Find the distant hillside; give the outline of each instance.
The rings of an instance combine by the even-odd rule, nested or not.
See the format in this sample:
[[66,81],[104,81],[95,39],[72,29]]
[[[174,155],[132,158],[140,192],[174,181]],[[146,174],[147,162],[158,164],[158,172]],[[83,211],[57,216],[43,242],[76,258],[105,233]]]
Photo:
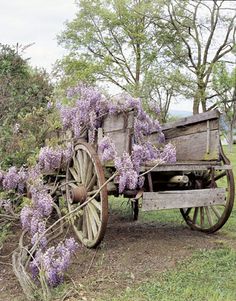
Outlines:
[[179,110],[181,111],[177,110],[170,110],[170,112],[169,112],[171,116],[176,117],[185,117],[193,115],[191,114],[193,113],[189,111],[185,111]]

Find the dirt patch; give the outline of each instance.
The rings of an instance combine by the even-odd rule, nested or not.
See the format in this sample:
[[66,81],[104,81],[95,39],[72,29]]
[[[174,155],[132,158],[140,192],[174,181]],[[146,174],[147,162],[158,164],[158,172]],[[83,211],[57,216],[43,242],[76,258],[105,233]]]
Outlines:
[[[146,223],[136,222],[132,222],[126,218],[113,215],[110,218],[105,238],[100,247],[95,250],[91,250],[81,247],[73,261],[73,263],[66,279],[67,283],[71,281],[78,290],[76,298],[69,297],[64,300],[95,300],[107,296],[112,296],[144,281],[150,279],[153,275],[168,269],[173,269],[178,262],[182,262],[195,251],[201,249],[210,249],[216,245],[217,234],[212,236],[190,230],[186,225],[167,223],[150,222]],[[12,271],[11,265],[1,265],[0,276],[0,300],[5,301],[20,300],[24,300],[21,289]],[[16,247],[19,233],[15,233],[15,235],[8,240],[1,252],[4,256]],[[0,261],[4,261],[7,264],[11,263],[11,257],[2,257]]]

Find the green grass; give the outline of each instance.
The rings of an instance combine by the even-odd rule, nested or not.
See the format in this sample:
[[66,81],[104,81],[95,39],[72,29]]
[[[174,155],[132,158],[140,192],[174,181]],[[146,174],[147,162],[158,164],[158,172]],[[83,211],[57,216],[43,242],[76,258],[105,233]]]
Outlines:
[[223,249],[207,251],[200,251],[193,255],[192,258],[187,260],[183,263],[179,264],[175,270],[165,272],[160,274],[150,281],[144,283],[140,286],[134,289],[130,289],[121,295],[114,298],[109,298],[110,301],[183,301],[236,301],[236,252],[227,248]]

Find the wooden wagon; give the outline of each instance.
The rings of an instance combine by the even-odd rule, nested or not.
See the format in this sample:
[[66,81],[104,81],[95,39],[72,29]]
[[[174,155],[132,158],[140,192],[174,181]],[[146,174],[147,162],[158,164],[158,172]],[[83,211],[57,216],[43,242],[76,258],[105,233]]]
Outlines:
[[[164,164],[153,167],[151,162],[142,167],[142,172],[146,172],[143,190],[124,190],[124,196],[132,199],[134,219],[138,219],[138,210],[146,211],[179,208],[182,215],[187,224],[193,229],[208,233],[212,233],[220,229],[225,223],[229,217],[233,207],[235,192],[233,172],[229,161],[224,153],[220,142],[219,123],[219,111],[211,111],[179,120],[173,123],[164,124],[163,129],[167,141],[175,145],[177,153],[177,162],[173,164]],[[118,185],[115,180],[106,184],[106,180],[116,171],[113,164],[102,165],[97,153],[97,143],[91,144],[85,139],[81,139],[75,144],[73,157],[67,169],[64,190],[70,213],[82,204],[86,204],[77,215],[71,215],[71,223],[78,238],[86,247],[95,247],[103,240],[108,220],[108,194],[118,195]],[[119,114],[115,116],[106,117],[103,122],[102,127],[98,129],[97,142],[105,135],[109,135],[115,143],[118,154],[122,154],[125,151],[130,152],[133,141],[134,115],[132,111],[127,114]],[[153,132],[148,138],[155,145],[157,133]],[[94,195],[93,199],[88,202],[86,201]]]

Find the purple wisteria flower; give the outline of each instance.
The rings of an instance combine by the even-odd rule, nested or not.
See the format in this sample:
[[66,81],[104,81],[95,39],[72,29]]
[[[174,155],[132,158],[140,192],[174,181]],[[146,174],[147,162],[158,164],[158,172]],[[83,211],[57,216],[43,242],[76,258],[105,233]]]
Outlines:
[[4,189],[7,190],[13,190],[17,188],[19,181],[20,178],[18,174],[17,168],[13,166],[8,171],[4,176],[4,178],[2,184]]
[[135,189],[138,183],[138,173],[135,169],[130,155],[128,153],[124,152],[122,156],[123,157],[116,157],[114,162],[116,168],[119,173],[119,193],[123,192],[125,188],[131,189],[131,190]]
[[169,144],[165,145],[161,153],[160,154],[160,158],[163,162],[168,163],[175,163],[176,161],[176,149],[171,143],[167,143]]
[[30,231],[31,221],[33,214],[33,208],[27,205],[25,205],[22,209],[20,213],[20,218],[23,229],[26,229],[24,230]]
[[64,243],[60,242],[56,247],[52,247],[48,248],[45,252],[40,251],[42,250],[37,251],[35,257],[31,263],[30,262],[30,267],[34,278],[37,279],[40,269],[42,269],[45,275],[47,281],[50,286],[56,286],[63,282],[65,272],[68,268],[71,261],[72,256],[78,248],[78,244],[75,242],[74,238],[69,238],[71,239],[66,239]]
[[60,167],[62,160],[62,153],[60,150],[49,148],[51,147],[42,147],[39,154],[39,163],[38,163],[42,171],[46,172],[50,172],[60,168]]
[[105,162],[110,160],[114,160],[116,156],[116,152],[114,143],[111,141],[110,137],[106,136],[104,137],[103,137],[98,146],[98,153],[101,159],[101,161]]
[[95,135],[95,130],[101,125],[101,121],[102,117],[109,113],[109,104],[106,98],[94,87],[79,84],[78,87],[70,88],[68,92],[68,96],[74,100],[74,106],[60,106],[59,109],[62,123],[64,130],[70,130],[76,139],[80,138],[81,134],[82,134],[81,130],[85,128],[90,131],[90,142],[93,142]]

